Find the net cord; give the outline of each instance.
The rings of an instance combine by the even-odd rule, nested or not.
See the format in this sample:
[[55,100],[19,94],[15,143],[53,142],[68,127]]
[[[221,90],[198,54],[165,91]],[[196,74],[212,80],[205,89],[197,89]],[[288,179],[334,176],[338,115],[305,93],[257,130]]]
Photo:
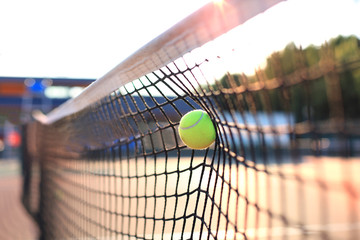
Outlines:
[[125,84],[130,82],[158,69],[173,61],[194,49],[203,45],[243,23],[283,0],[225,0],[221,4],[213,2],[209,3],[151,41],[122,62],[109,72],[91,84],[77,97],[68,101],[51,111],[46,117],[35,114],[34,118],[44,124],[50,124],[55,122],[60,119],[77,112],[83,109],[87,106],[101,99]]

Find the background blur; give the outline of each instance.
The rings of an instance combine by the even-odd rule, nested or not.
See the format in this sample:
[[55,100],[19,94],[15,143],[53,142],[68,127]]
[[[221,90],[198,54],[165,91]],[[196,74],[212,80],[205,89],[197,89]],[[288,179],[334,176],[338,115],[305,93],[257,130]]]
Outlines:
[[[4,215],[7,210],[11,216],[12,209],[20,207],[20,166],[18,160],[21,153],[21,126],[32,120],[34,111],[40,111],[45,114],[69,99],[75,97],[87,86],[102,76],[138,49],[194,11],[211,0],[156,0],[152,1],[140,0],[125,1],[109,0],[64,0],[60,1],[38,0],[16,0],[12,1],[0,0],[0,194],[0,213]],[[360,21],[360,2],[353,0],[288,0],[249,21],[241,27],[239,33],[246,36],[241,44],[244,48],[237,51],[242,54],[234,63],[249,75],[250,80],[256,66],[261,64],[270,79],[275,71],[271,67],[281,64],[281,68],[288,74],[294,71],[296,67],[291,61],[300,49],[305,52],[305,62],[309,67],[319,62],[321,51],[320,45],[326,41],[335,52],[334,59],[338,62],[360,59],[360,29],[357,25]],[[360,70],[351,72],[345,72],[341,75],[342,91],[348,93],[344,98],[346,117],[360,118],[360,84],[349,84],[360,82]],[[317,120],[328,118],[329,108],[325,95],[320,94],[313,98],[315,105],[314,113]],[[302,100],[299,93],[299,99],[294,118],[297,123],[307,119],[302,107]],[[219,80],[223,88],[231,88],[225,79]],[[314,92],[322,88],[325,93],[324,83],[321,79]],[[275,109],[283,103],[277,102],[275,93],[272,100]],[[30,225],[28,234],[37,234],[36,227]],[[239,72],[231,72],[236,80]],[[261,27],[269,32],[256,31]],[[5,227],[0,222],[0,232]],[[24,239],[21,235],[12,239]],[[27,215],[24,211],[20,214],[14,216]],[[356,146],[360,145],[357,139]],[[14,201],[7,200],[13,197]]]

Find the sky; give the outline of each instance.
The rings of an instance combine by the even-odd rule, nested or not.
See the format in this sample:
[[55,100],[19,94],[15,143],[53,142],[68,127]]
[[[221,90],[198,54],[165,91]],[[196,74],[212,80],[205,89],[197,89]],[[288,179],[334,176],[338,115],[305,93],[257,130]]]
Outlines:
[[129,55],[197,9],[206,4],[210,0],[183,0],[179,1],[169,0],[133,0],[129,1],[119,0],[0,0],[0,76],[82,77],[99,78]]
[[[236,38],[236,53],[230,53],[226,63],[226,67],[229,72],[238,73],[254,74],[255,69],[260,65],[264,65],[267,57],[275,51],[281,51],[287,45],[292,42],[296,45],[304,48],[310,45],[320,46],[327,41],[340,35],[346,36],[355,35],[360,39],[360,1],[348,0],[289,0],[280,3],[263,13],[251,19],[244,24],[234,29],[227,34],[223,36],[220,43],[216,42],[217,46],[224,46],[224,49],[217,48],[218,54],[225,54],[227,46],[231,46]],[[221,77],[224,73],[221,69],[215,78]],[[209,43],[209,49],[217,49]]]
[[[211,0],[133,0],[129,1],[119,0],[0,0],[0,76],[47,77],[98,78],[104,75],[132,53],[191,13]],[[251,70],[263,58],[274,50],[283,48],[288,42],[293,41],[297,44],[305,46],[314,43],[320,43],[339,34],[347,35],[354,34],[360,36],[360,29],[358,25],[360,21],[360,6],[359,1],[351,0],[288,0],[251,20],[239,28],[238,34],[244,35],[239,51],[248,56],[242,59],[245,72]],[[256,49],[255,54],[252,48]]]

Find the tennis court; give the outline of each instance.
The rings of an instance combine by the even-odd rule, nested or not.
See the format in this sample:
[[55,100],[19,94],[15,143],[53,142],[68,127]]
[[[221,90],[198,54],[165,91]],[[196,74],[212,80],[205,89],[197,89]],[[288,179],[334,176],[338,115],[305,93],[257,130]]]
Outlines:
[[[251,73],[242,73],[239,57],[246,51],[239,41],[247,36],[242,25],[255,16],[265,14],[282,0],[259,0],[253,1],[233,0],[208,4],[147,44],[87,88],[79,96],[68,101],[48,114],[34,113],[34,121],[24,126],[23,132],[26,140],[24,148],[24,167],[27,184],[24,189],[26,207],[38,222],[43,239],[288,239],[343,239],[354,240],[360,238],[360,154],[359,105],[353,103],[360,101],[359,83],[360,51],[357,38],[339,36],[318,47],[311,45],[306,48],[290,43],[281,50],[272,53]],[[200,109],[207,113],[216,132],[215,142],[207,149],[196,151],[183,143],[178,132],[180,118],[193,109]]]
[[[360,234],[358,187],[360,180],[356,171],[359,166],[359,159],[349,159],[345,165],[339,158],[320,158],[308,157],[295,168],[290,164],[267,167],[267,173],[263,172],[265,166],[257,166],[257,170],[240,166],[220,165],[211,171],[209,165],[205,164],[202,158],[183,157],[178,166],[178,159],[169,158],[165,165],[162,159],[157,160],[157,171],[154,160],[147,160],[146,167],[144,161],[138,160],[106,162],[94,162],[90,164],[86,161],[63,165],[49,164],[47,171],[53,176],[49,185],[54,196],[47,196],[52,199],[47,207],[49,216],[56,216],[59,222],[53,221],[49,227],[60,233],[66,230],[61,227],[67,216],[73,216],[74,226],[65,231],[75,231],[75,235],[86,229],[90,230],[87,234],[95,236],[107,236],[103,239],[116,239],[116,230],[121,231],[125,234],[148,239],[172,238],[176,239],[197,239],[208,238],[207,230],[199,236],[202,221],[207,221],[209,229],[216,229],[211,233],[219,239],[244,239],[244,235],[249,239],[279,239],[283,238],[294,239],[303,239],[304,235],[311,239],[317,239],[324,233],[331,238],[349,239]],[[343,181],[345,172],[354,176],[351,182]],[[206,204],[207,197],[212,200],[211,204]],[[97,224],[100,218],[104,225]],[[322,170],[321,177],[316,169]],[[121,172],[123,168],[127,172]]]
[[21,169],[19,162],[15,159],[2,159],[0,163],[0,211],[2,215],[0,222],[0,239],[25,239],[34,240],[39,238],[39,230],[36,224],[31,217],[26,211],[21,202],[22,188],[22,179],[20,171]]

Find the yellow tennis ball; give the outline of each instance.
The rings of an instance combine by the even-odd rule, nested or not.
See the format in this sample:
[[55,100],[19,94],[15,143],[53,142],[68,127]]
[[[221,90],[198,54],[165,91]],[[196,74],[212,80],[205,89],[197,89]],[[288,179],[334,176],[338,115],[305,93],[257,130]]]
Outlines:
[[178,129],[181,140],[190,148],[195,149],[205,149],[209,147],[215,140],[216,136],[216,131],[213,123],[209,115],[205,111],[201,110],[194,110],[189,112],[182,117],[180,121],[179,127]]

